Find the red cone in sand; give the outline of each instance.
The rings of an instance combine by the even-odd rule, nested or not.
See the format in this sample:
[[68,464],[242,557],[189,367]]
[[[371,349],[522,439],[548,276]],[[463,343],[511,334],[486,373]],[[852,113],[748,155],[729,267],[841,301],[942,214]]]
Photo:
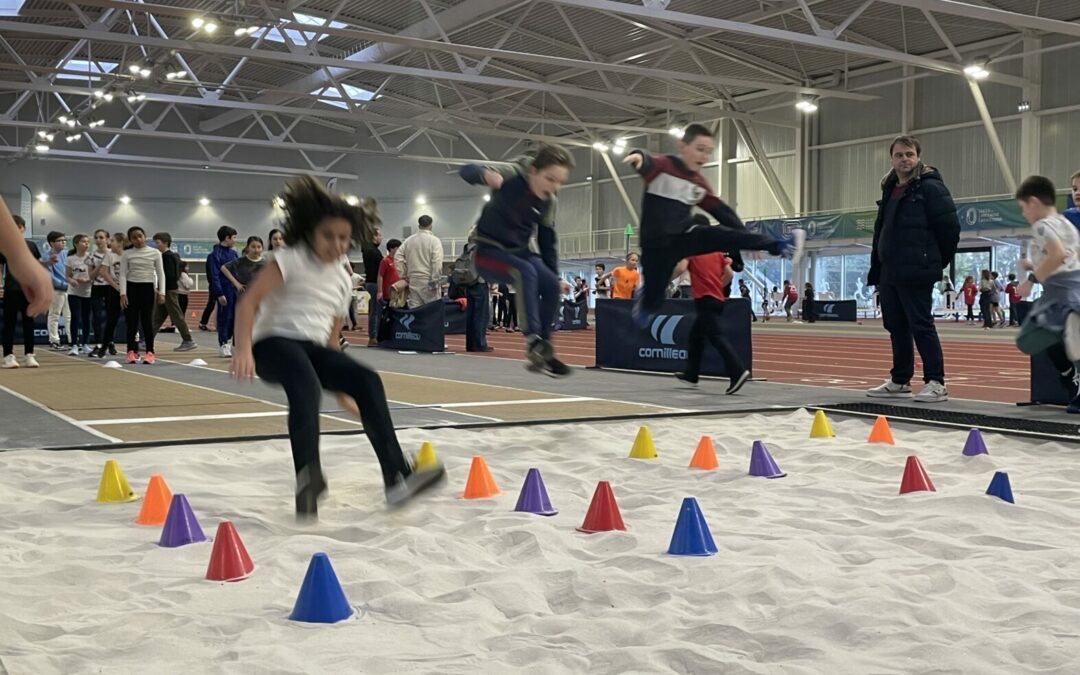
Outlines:
[[610,485],[608,481],[600,481],[594,493],[590,507],[583,523],[577,530],[586,533],[592,533],[615,530],[626,530]]
[[232,523],[228,521],[222,521],[217,530],[206,576],[207,580],[218,581],[239,581],[249,576],[255,567]]
[[926,471],[917,456],[908,456],[900,488],[899,494],[904,494],[917,491],[936,491],[934,486]]

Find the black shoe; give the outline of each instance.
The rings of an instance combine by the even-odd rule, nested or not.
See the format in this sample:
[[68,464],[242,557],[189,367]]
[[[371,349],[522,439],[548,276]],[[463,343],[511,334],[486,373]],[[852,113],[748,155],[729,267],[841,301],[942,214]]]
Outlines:
[[435,466],[422,470],[414,471],[408,476],[403,478],[399,476],[398,481],[385,487],[385,497],[390,506],[400,506],[424,491],[436,485],[445,478],[445,467],[440,463]]
[[538,338],[529,346],[526,354],[528,361],[527,369],[533,372],[540,372],[553,377],[563,377],[570,374],[570,368],[555,358],[553,348],[550,342],[544,339]]
[[114,344],[110,343],[107,347],[107,351],[108,355],[114,356],[118,355],[118,353]]
[[297,490],[295,498],[296,513],[298,518],[317,518],[318,502],[328,495],[328,483],[320,470],[315,480],[310,479],[310,473],[306,467],[297,476]]
[[199,324],[198,326],[198,330],[205,332],[209,331],[208,325],[204,324]]
[[675,372],[675,378],[691,386],[696,387],[698,383],[699,379],[697,376],[691,376],[683,372]]
[[729,386],[725,393],[728,395],[734,394],[740,390],[747,381],[749,381],[751,374],[749,370],[745,370],[737,376],[732,378]]

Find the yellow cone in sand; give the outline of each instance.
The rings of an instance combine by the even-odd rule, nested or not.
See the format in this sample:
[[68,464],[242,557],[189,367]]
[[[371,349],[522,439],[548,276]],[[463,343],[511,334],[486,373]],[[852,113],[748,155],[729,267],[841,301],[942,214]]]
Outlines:
[[100,483],[96,501],[104,503],[113,503],[130,502],[138,499],[138,495],[134,493],[116,460],[110,460],[106,462]]
[[433,446],[430,442],[424,441],[419,452],[415,458],[414,468],[417,470],[424,470],[437,466],[438,460]]
[[825,415],[824,411],[818,410],[815,416],[810,433],[810,438],[831,438],[835,436],[830,423]]
[[629,455],[630,458],[643,459],[654,459],[658,457],[650,432],[647,426],[641,426],[635,440]]

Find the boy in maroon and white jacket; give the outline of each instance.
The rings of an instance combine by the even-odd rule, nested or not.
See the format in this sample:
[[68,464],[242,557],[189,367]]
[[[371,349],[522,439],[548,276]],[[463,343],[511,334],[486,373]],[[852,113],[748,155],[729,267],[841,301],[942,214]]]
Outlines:
[[[716,149],[712,133],[702,125],[690,124],[678,145],[679,155],[651,156],[640,150],[631,151],[623,161],[633,166],[643,178],[646,185],[641,216],[641,240],[644,287],[634,313],[637,323],[645,325],[662,304],[672,271],[683,258],[720,251],[731,251],[739,268],[738,250],[762,250],[774,255],[792,258],[795,265],[801,255],[806,232],[796,229],[791,239],[776,239],[767,235],[748,232],[732,208],[716,197],[700,171]],[[698,206],[718,220],[722,227],[695,227],[691,218],[693,206]]]

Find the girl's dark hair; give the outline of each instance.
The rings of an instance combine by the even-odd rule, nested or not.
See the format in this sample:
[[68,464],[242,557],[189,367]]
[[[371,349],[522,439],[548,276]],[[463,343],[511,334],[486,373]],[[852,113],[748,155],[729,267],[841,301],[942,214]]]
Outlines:
[[256,242],[265,247],[263,240],[258,236],[248,236],[243,251],[244,249],[245,254],[248,247],[249,247],[251,243]]
[[138,226],[131,226],[127,231],[126,238],[129,243],[132,238],[133,233],[137,231],[143,233],[145,239],[145,231],[142,227]]
[[288,182],[280,198],[285,215],[281,224],[286,245],[293,246],[301,243],[313,248],[315,228],[326,218],[343,218],[351,224],[351,238],[355,246],[369,247],[374,245],[374,234],[382,226],[375,199],[363,199],[355,206],[350,205],[343,197],[330,192],[311,176],[302,176]]
[[179,271],[181,272],[185,272],[188,268],[188,262],[183,260],[181,260],[179,266]]
[[73,246],[77,246],[80,241],[88,239],[88,236],[84,234],[75,234],[72,240]]
[[267,245],[272,246],[273,239],[275,234],[281,234],[284,239],[284,234],[282,230],[277,228],[273,228],[269,233],[267,239]]

